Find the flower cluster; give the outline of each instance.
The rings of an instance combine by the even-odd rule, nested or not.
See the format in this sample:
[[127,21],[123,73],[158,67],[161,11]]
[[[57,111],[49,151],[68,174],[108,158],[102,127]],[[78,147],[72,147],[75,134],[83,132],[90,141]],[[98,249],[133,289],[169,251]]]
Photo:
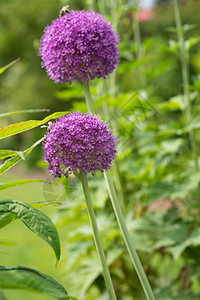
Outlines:
[[46,136],[43,144],[44,152],[44,160],[49,163],[49,167],[50,173],[56,177],[60,177],[63,175],[67,177],[70,173],[79,171],[83,173],[87,173],[92,172],[93,175],[95,170],[99,170],[103,172],[109,169],[114,158],[116,158],[116,147],[117,139],[113,136],[111,131],[108,126],[104,121],[100,120],[98,116],[92,116],[92,114],[84,114],[77,112],[76,113],[72,113],[62,117],[52,124],[50,129]]
[[99,13],[84,11],[71,11],[67,14],[53,21],[51,25],[47,26],[41,39],[40,51],[39,54],[42,58],[43,62],[41,66],[45,67],[48,74],[54,81],[63,83],[67,82],[70,84],[75,81],[87,81],[91,79],[105,77],[114,71],[118,64],[119,51],[117,47],[118,43],[118,35],[113,30],[111,24],[106,21]]

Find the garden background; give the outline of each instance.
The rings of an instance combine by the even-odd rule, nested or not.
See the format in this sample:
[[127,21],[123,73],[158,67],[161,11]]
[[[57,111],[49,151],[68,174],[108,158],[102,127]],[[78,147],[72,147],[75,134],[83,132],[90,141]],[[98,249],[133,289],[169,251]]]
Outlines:
[[[41,59],[38,55],[40,39],[46,26],[57,17],[62,6],[69,5],[71,10],[82,9],[94,10],[103,14],[113,25],[120,37],[120,62],[115,74],[106,79],[96,79],[90,84],[96,110],[110,123],[114,133],[119,137],[117,160],[112,169],[113,176],[129,229],[157,299],[167,300],[176,299],[200,299],[200,268],[199,264],[200,236],[199,197],[200,181],[199,138],[200,116],[199,96],[200,84],[200,35],[199,0],[181,1],[182,32],[184,36],[185,62],[189,81],[184,82],[184,66],[179,46],[172,1],[155,7],[152,19],[144,22],[137,22],[138,13],[133,1],[77,1],[46,1],[0,0],[0,67],[4,66],[16,59],[21,59],[0,76],[0,112],[4,112],[34,109],[49,109],[51,113],[58,111],[87,111],[81,84],[56,84],[46,76],[45,70],[41,68]],[[69,294],[79,299],[107,299],[101,270],[93,243],[91,231],[80,185],[74,177],[46,184],[42,182],[26,184],[0,191],[0,199],[14,199],[30,203],[40,201],[55,200],[62,203],[63,207],[54,205],[42,209],[54,222],[59,232],[62,250],[62,260],[55,268],[55,259],[45,243],[28,230],[22,223],[16,221],[1,229],[0,244],[1,265],[23,265],[37,269],[51,276],[64,285]],[[102,174],[90,178],[90,187],[103,243],[117,295],[119,299],[145,299],[139,282],[130,262],[111,207]],[[39,179],[52,181],[42,160],[42,150],[39,144],[26,159],[1,176],[1,183],[22,179]],[[3,140],[0,145],[1,149],[23,150],[29,147],[46,132],[46,128],[39,127]],[[0,127],[24,120],[45,118],[48,112],[35,112],[31,114],[18,114],[0,119]],[[4,290],[9,299],[50,299],[49,296],[19,291]]]

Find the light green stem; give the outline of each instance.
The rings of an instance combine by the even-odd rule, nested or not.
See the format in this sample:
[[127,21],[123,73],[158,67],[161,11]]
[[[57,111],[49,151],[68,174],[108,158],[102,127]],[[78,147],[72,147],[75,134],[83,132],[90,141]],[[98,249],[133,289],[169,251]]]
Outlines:
[[[184,94],[184,98],[187,106],[186,109],[186,117],[188,122],[192,122],[192,113],[190,100],[189,83],[189,71],[188,67],[189,61],[189,54],[185,46],[183,30],[181,21],[180,6],[179,1],[177,0],[173,0],[176,26],[178,40],[180,53],[182,69],[183,90]],[[189,139],[193,157],[196,165],[197,170],[199,170],[198,159],[196,143],[195,138],[194,130],[189,131]]]
[[82,82],[83,84],[85,95],[86,102],[88,109],[89,112],[93,114],[95,114],[93,103],[91,97],[91,95],[89,87],[89,83],[87,82]]
[[[137,273],[143,288],[145,294],[147,299],[150,300],[155,300],[153,293],[145,273],[141,264],[130,235],[125,222],[124,218],[114,186],[110,173],[111,172],[104,172],[104,176],[106,181],[108,190],[111,200],[114,211],[123,237],[127,248],[131,258],[133,264]],[[89,112],[94,113],[95,113],[91,96],[88,97],[89,88],[89,84],[87,82],[87,93],[85,94],[87,105],[89,102],[88,108]],[[85,87],[86,83],[84,83]]]
[[93,235],[96,247],[102,267],[103,271],[103,274],[108,292],[111,300],[115,300],[117,299],[115,293],[111,278],[106,260],[103,248],[100,237],[93,207],[89,189],[88,182],[86,174],[82,173],[81,172],[80,177],[85,197],[88,213],[93,232]]

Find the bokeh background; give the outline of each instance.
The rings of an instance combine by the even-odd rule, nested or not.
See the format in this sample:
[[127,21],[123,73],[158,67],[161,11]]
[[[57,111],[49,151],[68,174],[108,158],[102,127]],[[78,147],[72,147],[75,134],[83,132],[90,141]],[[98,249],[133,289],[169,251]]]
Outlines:
[[[187,118],[187,107],[183,93],[183,85],[180,54],[178,48],[173,5],[172,1],[162,1],[151,7],[137,6],[135,1],[116,0],[102,1],[26,0],[0,0],[0,66],[4,66],[14,60],[20,58],[18,62],[0,76],[0,112],[6,112],[25,109],[46,108],[51,112],[69,110],[86,112],[83,89],[80,83],[70,85],[54,83],[41,67],[41,59],[38,55],[40,39],[46,26],[57,17],[62,6],[69,5],[71,10],[82,9],[94,10],[103,14],[107,20],[112,22],[120,37],[120,62],[115,74],[109,77],[106,81],[99,79],[91,82],[91,90],[96,110],[110,123],[115,134],[119,136],[118,158],[112,169],[112,173],[128,225],[147,274],[156,294],[156,299],[164,300],[179,299],[200,299],[200,273],[199,260],[200,240],[199,197],[200,177],[199,168],[200,86],[200,35],[199,0],[180,1],[183,30],[186,42],[191,110],[191,117]],[[59,232],[62,246],[62,260],[56,268],[53,253],[45,243],[28,231],[22,223],[16,221],[1,230],[0,243],[0,251],[1,265],[23,265],[35,268],[52,276],[65,286],[70,295],[82,300],[107,299],[105,288],[93,242],[92,235],[80,186],[73,176],[49,187],[41,183],[28,184],[0,192],[0,199],[14,199],[29,202],[49,200],[59,200],[66,208],[61,208],[54,206],[42,210],[54,220]],[[145,299],[139,282],[130,262],[112,211],[102,174],[90,178],[90,186],[101,234],[119,300]],[[39,145],[25,160],[1,177],[1,182],[8,182],[13,180],[35,178],[51,180],[42,161],[42,150]],[[38,128],[28,132],[6,139],[0,144],[1,149],[24,150],[45,134],[46,128]],[[40,113],[17,115],[0,120],[1,127],[23,120],[44,118],[48,113]],[[24,299],[50,299],[50,297],[19,291],[5,291],[9,300]],[[194,137],[196,148],[192,148],[190,139],[191,131]]]

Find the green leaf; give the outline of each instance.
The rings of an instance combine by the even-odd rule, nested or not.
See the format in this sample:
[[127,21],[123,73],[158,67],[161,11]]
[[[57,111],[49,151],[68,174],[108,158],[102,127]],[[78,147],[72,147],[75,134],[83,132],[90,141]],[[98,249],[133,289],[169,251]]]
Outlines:
[[31,110],[26,110],[16,111],[4,113],[0,114],[0,118],[6,117],[18,114],[29,113],[44,112],[48,112],[51,110],[47,109],[29,109]]
[[56,119],[67,114],[68,112],[66,111],[64,112],[57,112],[52,114],[48,116],[42,120],[33,120],[23,121],[19,123],[12,124],[6,127],[2,128],[0,128],[0,139],[1,139],[15,135],[20,133],[34,128],[44,124],[50,120],[52,119]]
[[5,66],[0,68],[0,74],[1,74],[7,69],[20,60],[20,58],[17,59]]
[[36,182],[40,182],[52,184],[50,182],[43,180],[39,180],[35,179],[37,180],[20,180],[7,183],[0,183],[0,191],[4,190],[5,189],[13,187],[24,184],[29,183]]
[[30,203],[31,206],[37,209],[50,205],[63,205],[59,202],[57,201],[41,201],[43,202]]
[[7,300],[7,299],[4,294],[2,290],[0,288],[0,299],[3,300]]
[[31,206],[26,203],[15,200],[1,200],[0,203],[0,216],[1,214],[5,215],[7,213],[12,213],[16,215],[28,228],[44,240],[52,247],[58,260],[60,259],[60,243],[58,234],[54,224],[53,223],[45,214]]
[[[16,214],[12,213],[5,213],[4,215],[4,213],[0,215],[0,228],[2,228],[14,221],[18,219],[18,216]],[[44,207],[48,205],[53,205],[51,204],[57,205],[61,205],[61,203],[56,201],[42,201],[44,202],[31,203],[30,206],[36,209],[38,209]]]
[[4,289],[21,289],[26,290],[32,292],[38,292],[42,293],[47,294],[61,300],[67,300],[71,298],[68,296],[66,291],[64,287],[51,277],[34,269],[21,266],[0,266],[0,287]]
[[0,228],[2,228],[9,224],[19,218],[18,217],[16,214],[12,213],[0,213]]
[[[6,160],[3,164],[0,165],[0,175],[2,174],[15,165],[20,161],[22,160],[22,155],[19,155],[18,153],[18,155]],[[43,138],[41,138],[41,139],[37,141],[29,148],[22,152],[23,153],[23,157],[25,157],[39,144],[45,139]]]
[[6,158],[15,156],[19,155],[24,161],[25,159],[23,155],[23,152],[22,151],[6,150],[0,150],[0,160],[2,160]]

